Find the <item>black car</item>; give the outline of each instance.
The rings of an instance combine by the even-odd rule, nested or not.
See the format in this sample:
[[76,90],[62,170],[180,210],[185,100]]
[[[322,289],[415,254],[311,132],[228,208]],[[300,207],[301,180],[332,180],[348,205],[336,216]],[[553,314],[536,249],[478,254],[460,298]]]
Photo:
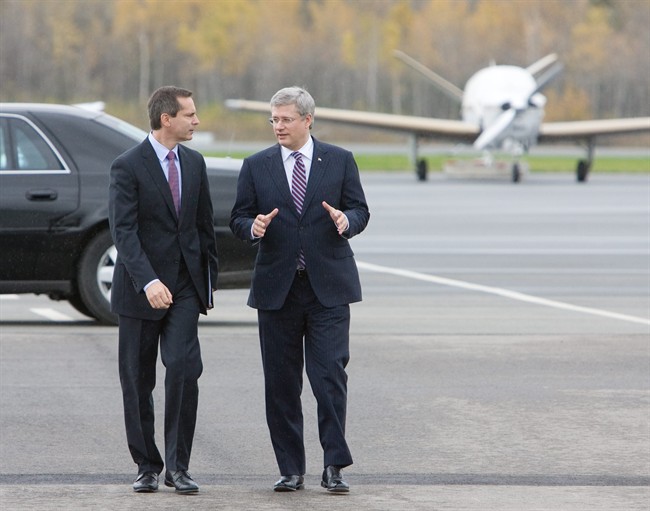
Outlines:
[[[0,103],[0,293],[27,293],[46,294],[54,300],[68,300],[77,310],[106,324],[116,324],[117,318],[110,311],[109,302],[112,276],[116,253],[109,230],[107,217],[109,173],[112,161],[121,153],[144,140],[146,132],[103,112],[75,106],[40,104]],[[214,211],[214,222],[220,266],[218,288],[248,288],[256,249],[235,238],[228,227],[230,211],[235,199],[237,181],[241,160],[206,158]]]

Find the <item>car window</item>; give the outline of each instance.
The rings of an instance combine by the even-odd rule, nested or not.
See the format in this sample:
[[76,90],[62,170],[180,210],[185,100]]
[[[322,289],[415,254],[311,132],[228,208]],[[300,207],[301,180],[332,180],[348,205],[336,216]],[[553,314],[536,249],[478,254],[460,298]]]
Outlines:
[[72,115],[64,115],[58,112],[39,112],[39,121],[56,142],[65,148],[71,160],[83,175],[98,174],[105,176],[108,180],[108,174],[113,160],[122,153],[140,143],[146,136],[146,134],[140,139],[96,121],[103,118],[103,114],[95,118],[91,118]]
[[42,171],[63,170],[64,166],[51,147],[43,137],[33,126],[23,119],[10,117],[5,119],[2,125],[0,147],[0,170],[33,170]]

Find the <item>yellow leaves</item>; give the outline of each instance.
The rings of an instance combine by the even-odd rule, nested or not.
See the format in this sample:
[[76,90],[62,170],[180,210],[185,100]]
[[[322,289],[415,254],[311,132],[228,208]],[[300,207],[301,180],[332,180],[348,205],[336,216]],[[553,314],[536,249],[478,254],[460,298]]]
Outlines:
[[570,56],[570,64],[574,70],[581,70],[585,72],[592,72],[596,70],[601,69],[606,62],[608,55],[608,47],[612,45],[613,30],[609,24],[609,14],[606,7],[595,5],[591,5],[588,10],[585,19],[574,27],[572,31],[573,47]]
[[545,121],[563,121],[582,120],[591,117],[591,103],[588,95],[584,89],[581,89],[574,85],[568,85],[562,90],[561,95],[556,89],[551,89],[546,93],[547,99]]
[[296,30],[303,34],[304,40],[313,48],[319,47],[321,54],[327,56],[329,61],[340,60],[346,66],[352,69],[366,60],[361,52],[365,50],[364,42],[368,42],[369,34],[368,13],[359,12],[359,8],[350,3],[337,0],[325,0],[321,2],[313,2],[309,3],[308,15]]
[[351,30],[346,30],[343,34],[341,38],[341,57],[344,64],[349,67],[354,67],[357,62],[357,57],[358,47],[356,42],[356,38]]
[[250,31],[256,29],[252,2],[245,0],[221,0],[217,2],[195,2],[191,17],[187,17],[179,23],[177,40],[179,49],[196,58],[200,69],[205,70],[220,68],[232,73],[240,72],[249,63],[247,58],[251,51],[250,46],[246,44],[246,38]]
[[157,85],[171,81],[211,95],[211,100],[220,101],[219,94],[230,95],[234,92],[261,98],[291,81],[306,86],[331,107],[357,106],[370,109],[399,110],[403,104],[420,113],[456,116],[456,106],[447,104],[425,80],[392,56],[394,49],[402,50],[461,88],[473,73],[491,62],[526,66],[544,55],[557,51],[566,68],[561,78],[544,91],[554,100],[548,102],[549,116],[555,116],[554,108],[578,116],[587,111],[635,112],[638,108],[629,105],[647,105],[650,68],[647,28],[650,21],[646,0],[149,0],[0,0],[11,15],[3,18],[0,38],[8,68],[21,70],[7,80],[19,94],[69,96],[145,97]]
[[48,18],[48,24],[52,35],[51,46],[52,58],[54,62],[59,62],[69,57],[68,55],[78,53],[83,44],[84,36],[75,22],[74,17],[74,5],[68,2],[64,2],[57,6],[61,15],[54,18]]
[[391,7],[382,27],[382,43],[381,52],[383,64],[391,67],[398,64],[393,57],[393,50],[404,48],[405,42],[408,38],[409,34],[409,28],[412,24],[413,18],[413,12],[410,7],[406,2],[399,2]]

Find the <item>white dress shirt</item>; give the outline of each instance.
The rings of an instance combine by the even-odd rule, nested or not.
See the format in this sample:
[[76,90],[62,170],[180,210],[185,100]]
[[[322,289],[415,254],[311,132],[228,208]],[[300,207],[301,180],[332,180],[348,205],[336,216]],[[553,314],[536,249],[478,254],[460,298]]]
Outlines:
[[[155,139],[151,131],[148,136],[148,139],[152,146],[163,170],[166,179],[169,181],[169,160],[166,158],[170,150]],[[182,189],[182,180],[181,178],[182,174],[180,160],[178,157],[178,144],[172,150],[176,157],[175,161],[179,176],[179,202]],[[145,291],[154,283],[159,281],[159,279],[154,279],[143,287]]]

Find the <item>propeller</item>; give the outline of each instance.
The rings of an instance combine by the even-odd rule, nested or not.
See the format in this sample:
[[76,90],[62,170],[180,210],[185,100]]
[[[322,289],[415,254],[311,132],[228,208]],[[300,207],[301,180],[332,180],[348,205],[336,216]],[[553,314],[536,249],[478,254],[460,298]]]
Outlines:
[[563,67],[560,63],[550,61],[547,65],[547,69],[536,78],[535,83],[535,88],[514,101],[508,102],[502,105],[503,112],[497,117],[495,121],[485,128],[473,144],[475,149],[482,150],[489,146],[500,137],[503,132],[508,129],[515,119],[518,114],[530,107],[539,107],[539,102],[536,97],[541,89],[545,86],[562,71]]
[[560,63],[555,63],[543,73],[539,75],[536,79],[537,86],[536,91],[539,91],[543,88],[552,80],[561,73],[563,69],[563,65]]
[[496,118],[496,120],[485,129],[475,141],[473,145],[475,149],[482,150],[488,146],[504,132],[513,122],[517,114],[517,109],[509,105],[506,110]]
[[419,72],[438,87],[443,92],[456,102],[462,102],[463,95],[463,91],[459,88],[403,52],[399,50],[394,50],[393,52],[394,56],[401,60],[410,67]]
[[[527,72],[529,77],[522,90],[512,91],[514,96],[500,106],[502,111],[488,126],[483,126],[483,130],[473,144],[476,149],[483,150],[497,141],[516,119],[518,114],[529,108],[543,108],[546,99],[538,92],[562,71],[562,66],[558,61],[558,54],[548,54],[524,70],[519,67],[520,71]],[[420,73],[436,85],[450,97],[462,103],[465,93],[460,89],[424,66],[408,55],[398,50],[393,50],[394,56],[401,60],[406,64]],[[504,69],[509,66],[500,66]],[[485,72],[487,68],[478,73]]]

